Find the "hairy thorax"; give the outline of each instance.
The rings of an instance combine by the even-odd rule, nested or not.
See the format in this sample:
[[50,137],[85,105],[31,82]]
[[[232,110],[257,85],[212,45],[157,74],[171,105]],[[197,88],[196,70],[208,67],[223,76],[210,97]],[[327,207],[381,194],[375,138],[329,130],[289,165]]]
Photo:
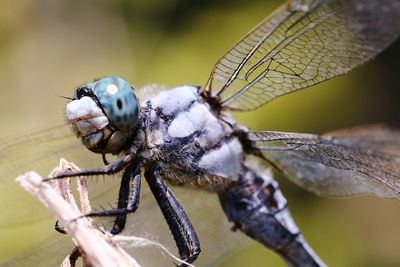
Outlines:
[[158,94],[143,104],[147,113],[147,117],[145,129],[147,153],[151,159],[161,163],[164,178],[175,184],[193,184],[212,191],[218,191],[224,188],[233,181],[237,180],[243,167],[243,150],[240,141],[234,134],[236,124],[231,118],[213,113],[208,104],[204,102],[198,92],[200,88],[189,86],[180,86]]

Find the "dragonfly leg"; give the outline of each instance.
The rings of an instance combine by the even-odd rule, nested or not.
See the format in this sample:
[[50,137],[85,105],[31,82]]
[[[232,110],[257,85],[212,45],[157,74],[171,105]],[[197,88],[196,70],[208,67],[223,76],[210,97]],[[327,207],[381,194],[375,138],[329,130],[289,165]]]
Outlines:
[[249,169],[245,169],[238,182],[230,188],[226,192],[220,193],[219,198],[224,211],[230,221],[234,223],[234,229],[239,229],[247,235],[270,249],[274,250],[278,254],[286,261],[289,266],[301,267],[305,266],[320,267],[325,265],[314,252],[304,239],[294,221],[287,207],[287,201],[283,196],[276,182],[266,176],[262,177]]
[[[75,172],[67,172],[59,174],[58,175],[44,180],[47,181],[54,179],[60,179],[70,177],[104,174],[110,174],[118,171],[124,167],[126,167],[122,177],[118,201],[118,205],[117,209],[110,210],[94,211],[77,218],[78,219],[82,217],[97,217],[116,216],[113,227],[111,231],[112,234],[117,234],[121,232],[125,226],[127,214],[136,211],[139,205],[140,187],[140,163],[132,164],[127,167],[124,160],[118,160],[112,163],[102,170],[82,170]],[[64,228],[58,225],[58,220],[53,228],[60,233],[65,234]],[[129,190],[129,182],[132,181],[131,190]],[[112,172],[107,171],[112,169]]]
[[64,228],[65,227],[63,227],[59,225],[59,221],[57,220],[54,226],[54,230],[55,230],[59,233],[63,234],[67,234],[67,233]]
[[43,180],[43,181],[47,181],[55,179],[61,179],[69,177],[85,176],[98,175],[108,175],[117,173],[128,166],[133,163],[134,157],[130,153],[119,158],[115,161],[109,164],[103,169],[99,169],[83,170],[72,172],[68,172],[60,173],[55,176],[53,176]]
[[[179,251],[180,258],[189,263],[194,262],[198,256],[201,250],[199,241],[196,233],[187,215],[172,193],[161,178],[159,167],[156,165],[152,165],[145,169],[145,177],[154,196],[167,222],[175,240]],[[186,266],[185,264],[180,266]]]
[[118,209],[122,212],[115,219],[113,227],[111,231],[112,234],[117,234],[121,232],[125,227],[126,219],[128,213],[132,213],[136,211],[139,205],[140,193],[141,177],[139,172],[131,180],[131,191],[128,199],[126,199],[121,191],[123,191],[123,186],[121,181],[121,186],[119,195],[118,204]]
[[117,234],[121,232],[124,228],[126,223],[126,218],[128,213],[132,213],[136,211],[139,205],[140,191],[141,180],[140,169],[140,165],[138,164],[135,166],[130,166],[126,168],[123,174],[120,187],[118,201],[118,205],[116,209],[108,210],[97,211],[93,211],[89,213],[84,215],[84,217],[103,217],[116,216],[113,227],[111,231],[112,234]]

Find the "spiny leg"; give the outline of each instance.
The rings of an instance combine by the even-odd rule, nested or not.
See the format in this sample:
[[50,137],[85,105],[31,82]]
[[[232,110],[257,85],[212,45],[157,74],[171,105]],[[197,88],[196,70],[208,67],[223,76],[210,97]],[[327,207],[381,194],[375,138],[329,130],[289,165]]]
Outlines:
[[116,216],[113,227],[111,231],[112,234],[117,234],[121,232],[124,228],[126,223],[126,218],[128,213],[132,213],[136,211],[139,205],[140,193],[141,178],[140,171],[140,164],[134,164],[136,165],[131,165],[126,168],[123,174],[120,187],[118,201],[118,205],[116,209],[97,211],[93,211],[83,216],[88,217],[107,217]]
[[[157,165],[154,164],[145,169],[145,178],[167,222],[176,242],[179,252],[180,258],[186,262],[191,263],[196,260],[200,252],[200,244],[196,233],[188,217],[183,209],[176,199],[172,192],[168,188],[161,178],[160,171]],[[185,264],[180,266],[186,266]]]
[[[140,173],[141,161],[136,160],[136,161],[132,163],[132,158],[128,155],[120,158],[116,161],[106,166],[106,169],[90,170],[83,170],[76,172],[70,172],[62,173],[50,178],[44,180],[47,181],[54,179],[61,179],[71,177],[94,175],[103,174],[112,174],[118,172],[123,168],[125,168],[125,170],[122,177],[118,201],[118,205],[117,209],[98,211],[93,211],[78,218],[77,219],[84,217],[107,217],[116,216],[113,227],[111,231],[112,234],[117,234],[121,232],[125,226],[127,214],[130,213],[135,212],[139,205],[140,189],[140,179],[141,181]],[[57,221],[54,228],[59,233],[65,234],[64,228],[59,226]],[[129,190],[129,183],[131,180],[131,190]]]
[[61,179],[71,177],[83,176],[102,175],[108,175],[117,173],[128,166],[132,164],[133,160],[134,160],[133,155],[129,154],[128,154],[119,158],[115,161],[109,164],[103,169],[99,169],[83,170],[72,172],[66,172],[58,174],[57,175],[43,180],[45,182],[56,179]]

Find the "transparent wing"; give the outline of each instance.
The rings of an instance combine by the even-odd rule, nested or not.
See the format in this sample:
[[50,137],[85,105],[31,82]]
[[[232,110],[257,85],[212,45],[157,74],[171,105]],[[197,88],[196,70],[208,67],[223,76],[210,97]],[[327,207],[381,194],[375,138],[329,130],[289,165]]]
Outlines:
[[400,127],[384,125],[372,125],[330,132],[322,135],[277,132],[271,131],[262,131],[251,133],[250,138],[260,150],[263,156],[280,170],[291,180],[300,186],[317,194],[329,196],[348,196],[362,194],[371,194],[389,198],[400,198]]
[[400,2],[396,0],[368,1],[355,0],[292,0],[279,9],[248,34],[216,63],[205,89],[205,95],[217,97],[223,107],[235,110],[252,110],[278,97],[316,84],[345,73],[373,57],[384,49],[398,37],[400,32]]
[[[14,181],[17,176],[29,170],[35,170],[45,177],[58,163],[61,156],[83,168],[95,168],[103,166],[101,156],[97,155],[86,150],[74,136],[68,126],[64,125],[46,130],[32,133],[26,133],[19,135],[0,139],[0,208],[1,212],[0,221],[0,239],[8,242],[0,242],[0,255],[4,258],[0,266],[58,266],[63,258],[71,251],[73,245],[69,239],[55,232],[53,228],[55,220],[50,214]],[[200,256],[199,261],[201,265],[209,265],[244,244],[247,240],[241,235],[230,233],[230,227],[221,209],[216,195],[190,188],[180,187],[171,188],[187,212],[198,233],[205,257]],[[137,212],[129,216],[127,226],[123,234],[149,237],[160,242],[177,255],[176,246],[166,223],[145,182],[143,182],[139,208]],[[120,178],[116,177],[89,177],[89,195],[92,206],[96,208],[115,206],[118,193]],[[132,247],[128,249],[143,266],[163,266],[167,262],[173,264],[171,259],[161,253],[159,249],[152,248],[146,249]],[[98,220],[99,225],[104,224],[109,227],[110,220]]]
[[[38,172],[43,176],[47,176],[51,170],[57,165],[60,157],[70,158],[79,155],[78,159],[82,163],[83,167],[98,167],[102,165],[94,163],[99,161],[99,156],[85,151],[79,141],[74,136],[68,126],[64,125],[46,130],[33,133],[25,133],[18,136],[7,137],[0,140],[0,177],[1,181],[0,194],[1,197],[0,208],[7,213],[0,218],[0,227],[4,227],[10,225],[22,224],[30,220],[34,221],[38,218],[45,216],[48,213],[41,208],[39,203],[35,203],[28,194],[24,193],[15,181],[16,176],[30,170],[34,170]],[[25,216],[24,212],[29,213],[33,210],[37,213],[34,219],[32,216]],[[17,204],[21,207],[17,209],[8,209]]]

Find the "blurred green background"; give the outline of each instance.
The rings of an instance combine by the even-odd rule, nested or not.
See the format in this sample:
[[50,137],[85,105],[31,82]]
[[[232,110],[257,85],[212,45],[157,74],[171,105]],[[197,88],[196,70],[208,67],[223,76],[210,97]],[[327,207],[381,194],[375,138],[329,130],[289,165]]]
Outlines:
[[[166,0],[160,1],[96,0],[21,0],[15,1],[5,0],[0,2],[0,116],[2,124],[1,136],[11,136],[15,133],[32,129],[42,129],[62,123],[65,100],[56,96],[71,96],[75,87],[96,78],[108,75],[121,76],[138,88],[150,83],[156,83],[171,87],[183,84],[204,85],[214,64],[223,53],[256,24],[284,1],[240,0]],[[321,133],[333,129],[374,122],[398,122],[400,118],[400,41],[371,62],[342,77],[278,99],[254,112],[237,114],[238,120],[253,129],[265,129],[285,131]],[[277,175],[283,192],[288,199],[290,209],[308,241],[326,263],[331,266],[400,266],[400,201],[386,200],[370,197],[339,199],[319,198],[297,187]],[[222,258],[217,266],[285,266],[280,259],[256,243],[250,241],[249,245]],[[19,241],[12,240],[13,247],[0,253],[3,260],[14,253]],[[11,240],[0,240],[3,245]],[[21,248],[25,241],[21,238]],[[222,239],[220,246],[225,246]]]

